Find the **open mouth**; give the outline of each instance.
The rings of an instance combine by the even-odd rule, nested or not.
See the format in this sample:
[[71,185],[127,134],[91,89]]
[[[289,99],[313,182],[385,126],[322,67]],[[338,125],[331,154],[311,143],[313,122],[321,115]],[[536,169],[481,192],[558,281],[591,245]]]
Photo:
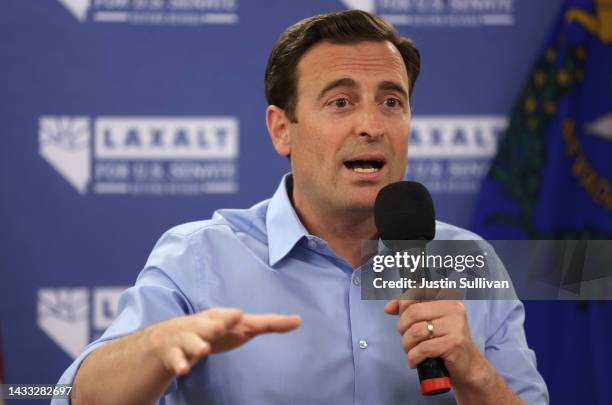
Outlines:
[[356,160],[350,160],[344,162],[345,167],[355,172],[360,173],[373,173],[377,172],[382,169],[385,163],[382,159],[366,159],[362,160],[358,159]]

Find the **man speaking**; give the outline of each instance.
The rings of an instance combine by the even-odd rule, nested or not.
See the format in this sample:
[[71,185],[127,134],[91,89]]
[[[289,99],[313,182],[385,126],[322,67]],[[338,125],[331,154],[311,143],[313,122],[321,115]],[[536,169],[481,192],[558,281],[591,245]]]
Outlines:
[[[290,27],[273,47],[265,74],[266,122],[276,152],[290,159],[292,173],[284,177],[272,198],[245,210],[220,210],[209,220],[180,225],[166,232],[155,246],[135,285],[122,294],[118,316],[101,338],[89,345],[64,374],[60,383],[75,383],[72,404],[153,404],[163,395],[167,404],[405,404],[422,402],[415,366],[427,358],[441,358],[449,372],[453,391],[426,399],[429,404],[537,404],[549,402],[546,387],[535,366],[535,356],[526,343],[523,327],[524,311],[520,301],[361,301],[361,242],[378,238],[373,212],[375,197],[385,185],[403,179],[406,167],[411,110],[410,101],[421,64],[418,49],[380,18],[359,10],[313,16]],[[436,234],[439,239],[477,239],[475,234],[437,221]]]

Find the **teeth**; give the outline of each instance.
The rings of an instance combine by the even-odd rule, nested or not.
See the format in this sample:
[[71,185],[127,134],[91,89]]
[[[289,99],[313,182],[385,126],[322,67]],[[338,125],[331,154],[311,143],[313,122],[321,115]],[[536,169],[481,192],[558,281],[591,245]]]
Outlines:
[[361,173],[373,173],[379,171],[379,169],[377,168],[372,167],[370,168],[362,168],[356,167],[352,169],[353,171]]

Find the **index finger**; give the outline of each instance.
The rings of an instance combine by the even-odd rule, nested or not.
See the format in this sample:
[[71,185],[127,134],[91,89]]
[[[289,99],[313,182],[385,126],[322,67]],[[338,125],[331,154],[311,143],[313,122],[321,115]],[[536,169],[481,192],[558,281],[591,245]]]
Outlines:
[[296,315],[264,314],[248,314],[243,317],[243,324],[248,331],[249,334],[254,336],[259,334],[268,333],[283,333],[288,332],[298,327],[302,321],[302,317]]
[[216,321],[220,321],[223,325],[224,332],[230,329],[237,324],[241,320],[243,315],[239,309],[235,308],[224,308],[218,307],[199,312],[197,315],[204,317],[204,318]]
[[398,315],[402,314],[405,310],[407,308],[411,305],[415,303],[420,302],[419,300],[415,300],[396,298],[388,302],[384,308],[385,312],[390,315]]

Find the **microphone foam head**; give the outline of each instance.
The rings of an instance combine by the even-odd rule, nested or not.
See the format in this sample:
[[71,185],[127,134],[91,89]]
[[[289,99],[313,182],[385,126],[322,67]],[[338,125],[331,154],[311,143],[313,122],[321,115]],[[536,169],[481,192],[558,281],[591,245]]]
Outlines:
[[388,185],[381,189],[377,196],[374,209],[376,225],[381,239],[386,241],[403,240],[432,240],[435,235],[435,212],[431,196],[427,189],[420,183],[412,181],[400,181]]

